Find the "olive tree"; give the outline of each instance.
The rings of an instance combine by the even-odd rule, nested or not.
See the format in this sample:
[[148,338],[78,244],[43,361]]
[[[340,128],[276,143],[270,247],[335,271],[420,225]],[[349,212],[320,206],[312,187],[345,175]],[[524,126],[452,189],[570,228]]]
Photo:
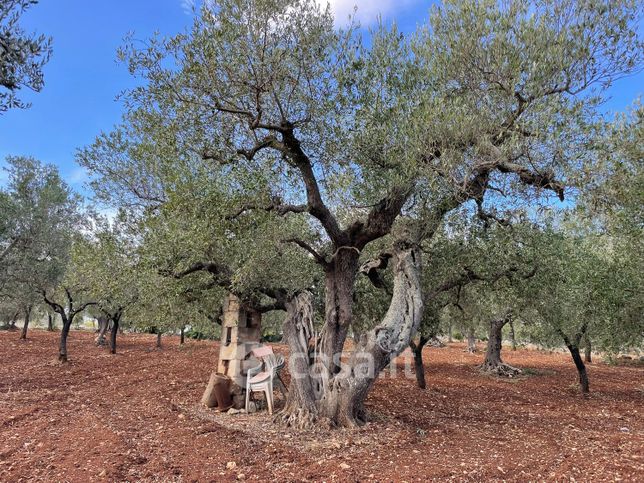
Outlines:
[[481,220],[478,214],[460,210],[447,217],[444,226],[422,247],[425,254],[422,270],[425,307],[418,340],[410,343],[414,358],[418,387],[425,388],[423,357],[423,348],[440,334],[442,329],[441,319],[445,319],[446,309],[456,309],[458,313],[459,327],[468,337],[468,351],[475,351],[475,334],[482,324],[490,330],[485,370],[499,373],[512,370],[509,366],[502,364],[500,353],[501,331],[509,320],[505,313],[518,310],[516,298],[511,296],[513,286],[534,273],[534,254],[526,249],[523,231],[530,228],[523,223],[512,224],[510,217],[500,218],[491,224],[487,218]]
[[58,361],[62,363],[68,363],[67,341],[72,324],[75,318],[83,313],[86,308],[97,304],[91,297],[91,283],[86,274],[82,269],[82,253],[86,251],[85,244],[89,242],[80,234],[76,233],[72,239],[72,244],[67,258],[64,262],[60,279],[52,289],[43,287],[40,291],[44,301],[61,319],[62,325],[59,344]]
[[124,213],[120,213],[112,223],[102,217],[95,217],[94,226],[85,243],[78,244],[74,269],[78,271],[77,277],[83,277],[88,288],[89,296],[99,309],[99,333],[98,340],[99,346],[108,326],[111,326],[110,345],[110,352],[115,355],[117,335],[123,315],[139,300],[138,283],[141,274],[137,272],[138,257],[136,251],[136,238],[131,234]]
[[[189,31],[170,38],[153,38],[145,45],[129,42],[120,53],[142,85],[127,92],[123,125],[79,153],[79,161],[97,176],[98,193],[147,214],[178,209],[187,195],[203,199],[216,192],[224,202],[199,215],[221,232],[224,249],[231,247],[242,259],[217,258],[226,252],[217,245],[209,250],[179,252],[167,273],[180,278],[201,272],[219,284],[235,289],[237,269],[286,249],[301,249],[305,257],[292,256],[286,270],[315,263],[324,289],[324,321],[319,333],[314,328],[310,292],[285,289],[269,265],[256,265],[250,273],[264,272],[270,286],[255,286],[253,292],[273,300],[267,306],[287,309],[284,332],[291,354],[292,382],[282,421],[305,426],[321,419],[347,427],[365,421],[364,401],[380,371],[408,345],[423,316],[420,243],[434,235],[445,215],[466,203],[476,203],[484,213],[513,195],[529,199],[547,190],[563,200],[565,183],[574,181],[588,125],[594,123],[601,87],[638,67],[642,53],[634,29],[637,12],[635,2],[492,2],[452,1],[432,9],[429,23],[407,37],[394,28],[378,27],[365,44],[354,27],[335,31],[331,14],[312,0],[220,0],[205,6]],[[390,306],[379,324],[365,335],[345,364],[340,359],[353,318],[353,295],[359,268],[376,250],[385,249],[377,258],[394,271]],[[243,244],[253,223],[262,227],[252,240],[265,248],[259,257],[244,257]],[[178,238],[198,237],[202,226],[193,226]]]
[[0,297],[5,301],[10,300],[25,315],[21,338],[26,339],[31,313],[42,302],[40,291],[55,286],[62,274],[69,250],[70,235],[77,227],[79,220],[78,199],[61,178],[56,168],[50,165],[44,165],[35,159],[26,157],[8,157],[9,180],[6,192],[0,193],[3,220],[0,221]]
[[37,92],[43,88],[44,82],[42,68],[48,61],[52,52],[51,45],[51,39],[43,35],[38,36],[28,34],[19,26],[20,17],[28,8],[37,3],[37,0],[4,0],[0,5],[0,114],[12,108],[22,108],[29,107],[29,104],[22,101],[17,97],[17,91],[27,88]]

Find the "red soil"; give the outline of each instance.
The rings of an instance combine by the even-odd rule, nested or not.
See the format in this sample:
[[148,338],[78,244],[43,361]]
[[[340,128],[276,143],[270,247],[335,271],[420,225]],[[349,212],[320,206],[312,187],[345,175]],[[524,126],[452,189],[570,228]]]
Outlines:
[[267,414],[229,416],[200,408],[198,403],[217,358],[217,343],[191,341],[180,348],[177,338],[166,338],[163,350],[154,350],[155,336],[126,334],[120,337],[119,354],[114,356],[93,345],[93,333],[71,332],[69,343],[70,364],[56,364],[57,334],[33,330],[26,342],[18,341],[18,333],[0,331],[0,481],[205,481],[252,480],[425,481],[435,479],[480,480],[644,480],[644,370],[640,367],[613,367],[598,363],[589,366],[592,395],[584,400],[577,391],[574,366],[566,355],[524,350],[504,351],[504,360],[513,365],[534,370],[530,376],[504,380],[483,376],[476,369],[483,355],[464,353],[458,343],[442,349],[425,349],[428,390],[416,389],[414,380],[401,373],[403,365],[398,363],[398,376],[380,379],[366,404],[372,421],[359,430],[300,432],[275,426]]

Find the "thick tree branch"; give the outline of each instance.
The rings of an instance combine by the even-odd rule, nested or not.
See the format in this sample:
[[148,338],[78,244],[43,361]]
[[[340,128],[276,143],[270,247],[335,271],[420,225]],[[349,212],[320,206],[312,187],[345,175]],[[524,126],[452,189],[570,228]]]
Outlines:
[[257,153],[265,149],[269,148],[273,148],[283,152],[284,148],[277,138],[273,136],[267,136],[255,144],[252,148],[248,149],[238,149],[236,153],[243,156],[249,161],[253,159]]
[[509,220],[504,218],[501,218],[490,212],[485,211],[483,207],[483,198],[476,199],[478,217],[484,222],[486,228],[490,226],[490,221],[494,221],[500,225],[505,226],[510,226],[511,224]]
[[261,210],[269,212],[274,212],[281,216],[283,216],[289,213],[302,213],[308,211],[308,206],[306,205],[283,204],[282,200],[278,197],[275,197],[268,206],[258,206],[260,205],[250,203],[242,205],[236,212],[230,215],[226,216],[226,220],[234,220],[248,211],[255,210]]
[[63,307],[57,303],[53,301],[48,298],[45,290],[42,290],[41,293],[46,304],[47,303],[55,312],[64,316],[65,312]]
[[[232,276],[231,269],[227,266],[211,261],[209,262],[197,262],[181,272],[163,271],[159,271],[162,275],[180,279],[194,273],[202,271],[211,274],[214,278],[211,284],[202,285],[199,289],[208,289],[216,285],[231,291],[232,282],[231,281]],[[263,294],[276,300],[271,304],[262,304],[257,301],[258,296],[245,296],[239,295],[249,307],[260,312],[266,312],[272,310],[285,310],[285,302],[287,294],[286,290],[282,289],[266,288],[260,287],[254,289],[255,293]],[[189,302],[196,300],[192,294],[192,290],[189,289],[183,294],[187,297]]]
[[518,164],[507,161],[501,161],[496,164],[496,169],[502,173],[509,173],[517,175],[523,184],[534,186],[536,188],[547,189],[555,192],[561,201],[564,201],[564,185],[556,180],[555,177],[554,172],[548,171],[542,173],[530,170]]
[[300,141],[295,137],[293,126],[287,123],[286,128],[282,133],[283,143],[285,149],[285,153],[298,169],[305,185],[307,197],[308,212],[317,219],[321,223],[331,240],[337,245],[342,245],[346,244],[346,236],[341,229],[337,220],[323,201],[318,183],[314,173],[311,161],[302,149]]
[[[503,278],[507,278],[512,281],[512,277],[519,272],[519,267],[512,266],[508,268],[488,275],[477,273],[468,267],[464,267],[462,273],[446,281],[428,293],[426,300],[430,300],[442,293],[458,287],[460,288],[472,282],[481,281],[494,283]],[[519,276],[523,279],[527,279],[533,277],[537,271],[536,265],[528,272]]]
[[171,275],[173,278],[180,279],[186,276],[199,271],[204,271],[216,276],[220,278],[223,274],[226,278],[230,278],[230,272],[229,268],[223,265],[219,264],[215,262],[197,262],[192,265],[186,269],[178,273],[166,272],[161,273],[164,275]]
[[401,212],[402,208],[413,192],[414,187],[412,185],[404,187],[395,187],[370,210],[366,221],[356,221],[347,229],[352,245],[361,250],[370,242],[386,235],[390,232],[394,222]]
[[95,302],[91,302],[91,301],[83,304],[78,308],[71,311],[71,312],[73,315],[74,316],[86,309],[89,306],[93,305],[97,305],[97,303]]
[[323,266],[327,266],[328,262],[325,258],[310,245],[304,241],[296,238],[289,238],[281,241],[287,243],[294,243],[304,249],[311,254],[314,258],[316,262]]
[[367,276],[375,287],[386,289],[386,285],[380,274],[380,270],[383,270],[387,268],[389,261],[393,255],[391,252],[383,252],[375,259],[366,262],[360,267],[359,271]]

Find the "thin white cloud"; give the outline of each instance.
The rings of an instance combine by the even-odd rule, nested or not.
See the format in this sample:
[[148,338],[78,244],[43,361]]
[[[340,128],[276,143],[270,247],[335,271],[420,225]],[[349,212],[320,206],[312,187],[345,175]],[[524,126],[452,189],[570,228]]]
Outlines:
[[195,0],[181,0],[180,4],[183,11],[186,15],[192,15],[195,9],[196,3],[195,5]]
[[191,16],[200,11],[201,7],[205,5],[207,7],[211,10],[216,10],[216,0],[180,0],[180,5],[183,11],[186,15]]
[[81,184],[89,180],[89,175],[86,169],[82,167],[77,167],[71,171],[68,175],[66,180],[69,184],[76,185]]
[[[349,22],[349,18],[355,14],[355,18],[363,26],[367,26],[376,22],[379,15],[385,18],[393,16],[396,12],[407,8],[414,4],[418,3],[422,0],[316,0],[322,7],[326,7],[327,3],[330,4],[335,17],[335,22],[337,26],[345,25]],[[180,5],[184,13],[189,16],[193,15],[198,5],[204,3],[206,4],[213,3],[212,0],[180,0]]]
[[397,12],[419,2],[421,0],[316,0],[323,7],[330,4],[335,17],[335,21],[336,25],[346,25],[353,14],[355,9],[355,18],[363,26],[367,26],[377,21],[379,15],[384,18],[393,16]]

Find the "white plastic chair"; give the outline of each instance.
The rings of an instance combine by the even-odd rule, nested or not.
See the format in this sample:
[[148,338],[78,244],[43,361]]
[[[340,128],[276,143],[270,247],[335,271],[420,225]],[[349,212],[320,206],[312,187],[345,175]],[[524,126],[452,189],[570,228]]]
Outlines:
[[252,392],[263,392],[266,398],[269,414],[273,413],[273,380],[277,372],[277,368],[284,363],[283,357],[272,354],[272,349],[268,352],[256,349],[252,351],[254,356],[261,358],[262,362],[257,366],[248,370],[247,375],[245,408],[248,413],[249,408],[250,396]]

